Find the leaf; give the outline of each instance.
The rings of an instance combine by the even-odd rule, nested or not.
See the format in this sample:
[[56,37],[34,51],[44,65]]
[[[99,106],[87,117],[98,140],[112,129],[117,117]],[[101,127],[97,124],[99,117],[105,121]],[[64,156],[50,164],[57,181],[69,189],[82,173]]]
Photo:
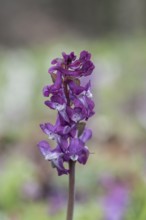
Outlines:
[[83,132],[86,125],[86,123],[84,122],[80,122],[80,124],[79,122],[77,126],[78,128],[78,137],[81,136],[81,135]]
[[57,75],[55,73],[51,73],[51,77],[54,84],[55,83]]

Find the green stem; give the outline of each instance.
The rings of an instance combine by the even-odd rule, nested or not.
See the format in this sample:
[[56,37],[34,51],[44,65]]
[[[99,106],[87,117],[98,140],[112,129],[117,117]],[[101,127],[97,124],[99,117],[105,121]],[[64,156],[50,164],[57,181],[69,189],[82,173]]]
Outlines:
[[75,189],[75,162],[71,160],[69,162],[69,167],[70,171],[69,176],[69,187],[68,200],[67,215],[67,220],[73,220],[74,205]]

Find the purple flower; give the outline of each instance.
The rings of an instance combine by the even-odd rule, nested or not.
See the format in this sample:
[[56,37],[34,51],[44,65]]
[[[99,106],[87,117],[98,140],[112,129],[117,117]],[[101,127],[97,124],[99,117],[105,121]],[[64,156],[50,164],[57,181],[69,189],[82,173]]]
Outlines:
[[55,80],[54,84],[49,86],[45,86],[43,89],[43,95],[47,97],[51,94],[55,94],[54,93],[56,94],[61,91],[62,84],[61,83],[61,73],[59,72],[57,72],[55,79]]
[[85,146],[85,142],[89,140],[92,136],[92,131],[89,129],[84,129],[83,133],[82,134],[82,135],[77,138],[70,138],[70,143],[67,149],[65,157],[69,159],[66,160],[72,159],[70,160],[77,161],[82,164],[86,164],[89,154],[89,151],[87,146]]
[[49,101],[45,101],[45,104],[52,109],[57,109],[55,110],[62,111],[64,108],[65,110],[66,105],[66,102],[65,97],[64,97],[60,95],[56,94],[51,97],[50,101],[48,100]]
[[54,140],[59,144],[60,142],[64,142],[67,141],[68,136],[69,137],[74,137],[76,133],[76,124],[73,124],[69,125],[65,123],[61,124],[62,123],[60,119],[60,117],[58,117],[55,125],[53,125],[50,123],[48,123],[40,124],[40,126],[43,132],[47,135],[50,140]]
[[89,140],[91,139],[92,135],[92,131],[89,129],[85,128],[83,132],[80,137],[79,137],[82,142],[84,143]]
[[78,95],[84,91],[86,89],[82,86],[81,86],[76,82],[72,80],[69,80],[68,83],[68,85],[70,89],[71,94],[74,95]]
[[78,161],[80,163],[85,164],[88,158],[89,154],[88,148],[84,146],[84,144],[80,139],[76,138],[73,139],[72,138],[70,144],[68,148],[69,154],[70,159],[74,161]]
[[82,111],[83,118],[87,119],[86,120],[93,115],[94,115],[94,110],[93,112],[94,106],[94,102],[89,98],[84,95],[80,96],[80,97],[75,99],[74,101],[74,105],[77,109],[77,107],[83,110]]
[[69,53],[71,54],[62,53],[62,58],[57,58],[52,61],[52,66],[49,70],[53,83],[52,85],[48,85],[43,88],[43,95],[50,98],[45,101],[45,105],[50,108],[57,111],[57,119],[55,125],[48,123],[41,124],[40,126],[43,132],[47,135],[49,139],[56,141],[56,148],[52,149],[47,141],[41,141],[38,145],[41,152],[45,159],[51,162],[52,166],[57,169],[58,175],[67,174],[69,173],[69,170],[64,167],[64,163],[68,163],[70,160],[77,161],[82,164],[86,164],[89,156],[89,151],[86,142],[91,138],[92,134],[91,130],[86,128],[86,123],[84,122],[94,114],[94,103],[92,99],[91,86],[90,80],[85,86],[81,85],[80,79],[83,75],[85,77],[91,74],[94,68],[94,66],[91,60],[91,54],[86,51],[82,51],[78,59],[74,54],[74,52]]
[[68,55],[67,56],[64,52],[63,54],[63,58],[61,63],[60,60],[61,59],[55,59],[52,64],[55,64],[55,66],[54,66],[49,69],[49,73],[53,73],[58,71],[64,75],[69,76],[77,77],[86,76],[90,75],[95,67],[91,61],[90,58],[91,58],[91,54],[86,51],[82,51],[80,54],[80,58],[78,60],[74,60],[77,58],[75,57],[73,52]]
[[82,51],[80,54],[80,60],[84,62],[85,61],[86,61],[90,60],[91,56],[91,54],[86,51]]
[[58,175],[67,174],[68,174],[69,170],[65,169],[63,165],[63,155],[64,155],[60,148],[57,146],[55,149],[51,150],[51,148],[47,141],[42,141],[38,143],[38,146],[41,152],[45,159],[46,160],[47,160],[51,161],[52,167],[57,169],[58,173]]
[[49,205],[48,207],[49,215],[54,215],[64,209],[66,203],[66,199],[64,195],[62,194],[64,193],[57,193],[55,190],[55,193],[51,193],[51,197],[49,199]]
[[86,113],[84,108],[81,107],[83,106],[76,106],[73,108],[68,107],[67,110],[68,118],[69,116],[70,120],[76,123],[84,119],[86,115],[85,113]]
[[93,112],[94,107],[94,103],[91,98],[92,98],[93,94],[92,96],[91,89],[91,85],[90,80],[85,87],[81,86],[76,84],[75,82],[71,81],[70,83],[69,81],[69,86],[71,93],[71,97],[75,107],[77,107],[81,109],[85,108],[84,109],[84,118],[88,119],[90,117],[93,115],[94,115],[94,110]]
[[64,59],[64,64],[68,66],[68,65],[72,63],[72,60],[73,62],[76,58],[76,55],[75,57],[74,52],[72,52],[68,55],[64,52],[63,51],[62,55]]

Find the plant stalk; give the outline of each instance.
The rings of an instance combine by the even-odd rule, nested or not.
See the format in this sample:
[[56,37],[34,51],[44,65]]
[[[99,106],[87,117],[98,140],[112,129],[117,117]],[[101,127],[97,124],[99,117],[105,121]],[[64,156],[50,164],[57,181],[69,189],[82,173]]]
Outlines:
[[70,171],[69,176],[69,186],[68,199],[67,214],[67,219],[65,220],[73,220],[74,205],[75,191],[75,162],[71,160],[69,162],[69,167]]

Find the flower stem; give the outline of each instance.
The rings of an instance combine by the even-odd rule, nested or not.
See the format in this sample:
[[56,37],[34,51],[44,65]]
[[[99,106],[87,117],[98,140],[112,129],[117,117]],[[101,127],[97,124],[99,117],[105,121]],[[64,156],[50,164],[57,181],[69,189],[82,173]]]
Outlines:
[[75,162],[71,160],[69,162],[69,167],[70,171],[69,176],[69,187],[68,200],[67,215],[67,219],[65,220],[73,220],[74,205],[75,189]]

